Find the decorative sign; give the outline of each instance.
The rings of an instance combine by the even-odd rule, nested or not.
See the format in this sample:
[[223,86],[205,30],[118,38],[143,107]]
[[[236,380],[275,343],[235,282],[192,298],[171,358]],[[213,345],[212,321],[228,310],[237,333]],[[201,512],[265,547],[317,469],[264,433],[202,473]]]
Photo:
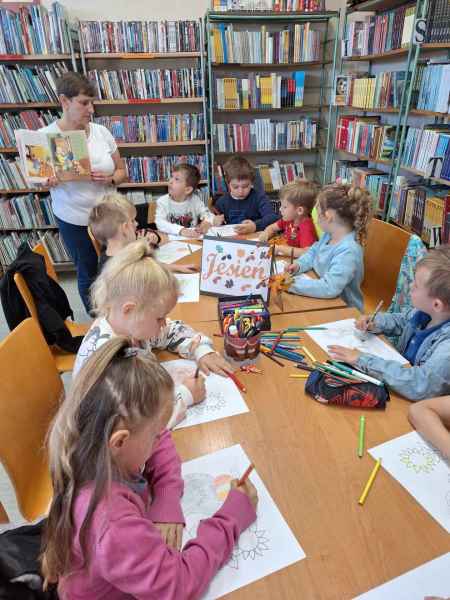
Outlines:
[[221,296],[247,296],[251,294],[260,294],[267,302],[272,261],[269,245],[259,243],[253,240],[246,240],[224,239],[219,237],[205,236],[203,242],[200,284],[200,293]]

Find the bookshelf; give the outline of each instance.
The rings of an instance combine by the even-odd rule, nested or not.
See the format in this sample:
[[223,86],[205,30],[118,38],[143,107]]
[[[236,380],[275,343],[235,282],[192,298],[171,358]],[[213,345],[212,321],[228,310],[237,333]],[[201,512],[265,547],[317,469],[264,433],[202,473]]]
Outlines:
[[[209,167],[205,86],[205,64],[203,23],[201,19],[189,21],[135,22],[81,21],[78,26],[81,61],[84,73],[96,84],[99,92],[96,102],[94,120],[108,128],[116,139],[120,153],[127,165],[129,181],[118,186],[120,190],[153,190],[160,194],[166,193],[171,165],[186,158],[202,167],[202,185],[209,186]],[[196,77],[195,88],[182,87],[187,79],[191,81]],[[151,87],[157,78],[159,85]]]
[[[62,5],[54,3],[47,9],[42,6],[5,5],[0,8],[0,85],[2,89],[0,97],[0,156],[15,164],[17,150],[15,146],[14,131],[18,128],[36,129],[44,126],[57,117],[59,104],[51,85],[36,87],[40,78],[50,76],[54,82],[61,72],[77,69],[76,32],[68,22]],[[14,181],[0,173],[0,273],[13,261],[18,246],[26,240],[32,245],[43,240],[58,271],[74,269],[61,239],[51,209],[51,202],[46,189],[31,189],[13,185]],[[9,89],[15,95],[8,102]],[[27,87],[23,85],[26,79],[33,82]],[[6,164],[1,162],[0,171]]]
[[[411,3],[394,0],[369,0],[346,8],[341,74],[352,78],[352,95],[355,90],[355,82],[368,81],[391,75],[404,80],[398,83],[396,106],[381,106],[371,103],[377,96],[367,83],[365,99],[363,92],[362,105],[350,98],[350,106],[336,106],[337,125],[336,142],[333,152],[335,175],[347,175],[351,178],[354,171],[358,179],[365,171],[372,179],[378,171],[378,212],[380,217],[419,235],[427,243],[433,245],[441,241],[448,241],[450,225],[446,216],[450,209],[450,181],[444,175],[430,171],[428,164],[440,156],[444,159],[450,151],[450,133],[448,104],[439,110],[423,104],[426,99],[449,96],[450,89],[450,66],[444,67],[450,60],[450,31],[442,29],[440,22],[447,23],[450,16],[444,0],[417,0],[414,13],[407,13]],[[380,123],[373,128],[391,132],[387,157],[383,134],[379,154],[373,152],[377,133],[370,141],[370,152],[360,152],[360,139],[350,153],[337,147],[342,140],[342,129],[346,129],[345,117],[351,115],[362,120],[348,128],[354,141],[363,129],[370,133],[370,120],[377,118]],[[415,35],[415,22],[422,18],[428,27],[422,40]],[[427,206],[434,204],[435,215],[427,220]],[[336,161],[336,156],[346,158],[348,163]],[[390,36],[382,31],[382,26],[389,27]],[[357,34],[364,44],[354,44]],[[375,51],[370,52],[372,43],[378,45]],[[442,208],[440,223],[438,213],[438,205]],[[370,11],[370,17],[360,13]],[[415,164],[419,158],[421,169]],[[445,75],[443,69],[449,69]]]
[[247,154],[262,176],[266,191],[276,193],[282,184],[303,173],[317,181],[323,181],[330,161],[331,130],[329,126],[331,91],[336,65],[340,13],[333,11],[314,12],[222,11],[208,10],[205,18],[209,90],[209,119],[211,132],[210,163],[213,174],[212,185],[213,195],[224,190],[222,164],[233,153]]

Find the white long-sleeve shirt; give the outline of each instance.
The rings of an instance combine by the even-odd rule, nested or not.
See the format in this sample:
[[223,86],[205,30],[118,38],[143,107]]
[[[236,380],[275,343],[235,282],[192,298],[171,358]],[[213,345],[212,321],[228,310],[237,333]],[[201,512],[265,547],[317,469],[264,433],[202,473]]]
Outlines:
[[165,233],[174,234],[179,234],[183,228],[195,228],[201,221],[205,220],[212,224],[214,216],[205,205],[199,195],[194,192],[193,194],[180,203],[172,199],[168,193],[157,200],[157,204],[155,220],[158,230]]

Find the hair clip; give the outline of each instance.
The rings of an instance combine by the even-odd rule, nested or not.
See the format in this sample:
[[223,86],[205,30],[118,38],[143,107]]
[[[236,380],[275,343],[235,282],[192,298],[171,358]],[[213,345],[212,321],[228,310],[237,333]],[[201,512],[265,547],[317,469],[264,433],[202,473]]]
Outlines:
[[145,354],[147,352],[143,349],[138,347],[132,346],[134,347],[128,347],[123,350],[123,357],[126,358],[132,358],[137,356],[141,354]]

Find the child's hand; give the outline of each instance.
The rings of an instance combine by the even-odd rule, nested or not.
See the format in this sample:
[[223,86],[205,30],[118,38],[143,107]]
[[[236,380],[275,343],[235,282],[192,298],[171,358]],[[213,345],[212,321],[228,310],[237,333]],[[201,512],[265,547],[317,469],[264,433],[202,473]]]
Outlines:
[[259,238],[258,238],[260,242],[267,242],[269,239],[269,234],[268,232],[264,230],[259,234]]
[[332,345],[328,347],[328,352],[331,357],[335,360],[351,364],[355,364],[359,358],[362,353],[358,350],[347,348],[337,345]]
[[373,331],[374,329],[374,325],[372,321],[370,321],[370,316],[368,315],[364,315],[359,318],[360,319],[355,320],[355,328],[362,331]]
[[299,266],[297,263],[292,263],[294,264],[286,264],[284,268],[284,272],[293,275],[298,272],[300,267]]
[[235,479],[231,481],[231,488],[236,489],[240,492],[246,494],[256,512],[258,501],[258,494],[256,489],[252,482],[247,478],[245,482],[242,485],[238,486],[238,481],[239,480]]
[[222,214],[220,215],[215,215],[213,219],[213,225],[215,226],[219,226],[223,225],[225,218],[226,217]]
[[222,376],[227,377],[229,372],[232,371],[232,366],[217,352],[214,351],[210,353],[203,356],[198,362],[198,364],[201,370],[205,375],[209,375],[211,373],[215,373]]
[[91,174],[91,180],[97,183],[99,183],[105,185],[112,185],[113,183],[113,176],[111,175],[107,175],[104,173],[97,171],[92,171]]
[[137,238],[140,239],[145,238],[150,245],[158,245],[159,240],[157,236],[154,232],[150,231],[147,231],[144,229],[137,231]]
[[204,377],[200,376],[196,377],[193,376],[185,379],[181,382],[190,390],[193,400],[193,404],[195,405],[202,402],[206,397],[206,390],[205,381]]
[[243,234],[254,233],[256,230],[256,225],[253,221],[246,219],[248,220],[244,220],[241,224],[235,225],[235,229],[238,234]]
[[176,550],[180,551],[182,546],[183,524],[177,523],[154,523],[154,525],[159,531],[165,543],[170,547]]
[[200,232],[196,229],[198,228],[184,228],[180,230],[180,235],[185,237],[194,238],[198,238],[200,234]]
[[205,220],[200,223],[200,224],[197,228],[197,229],[201,234],[205,234],[211,228],[212,224]]
[[188,274],[195,273],[199,271],[199,269],[196,265],[192,264],[184,265],[168,264],[167,266],[172,272],[179,273],[184,273]]

